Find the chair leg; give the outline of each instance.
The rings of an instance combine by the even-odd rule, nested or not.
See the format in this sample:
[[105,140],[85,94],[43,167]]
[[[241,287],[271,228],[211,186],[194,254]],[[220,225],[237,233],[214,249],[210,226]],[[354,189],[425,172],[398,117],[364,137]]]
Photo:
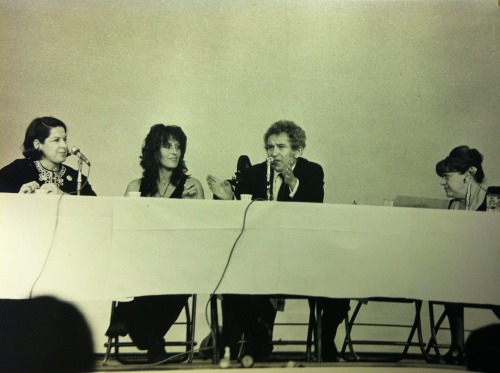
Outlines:
[[407,355],[409,348],[412,344],[413,338],[417,331],[418,344],[421,351],[422,355],[427,362],[431,360],[426,352],[422,334],[421,321],[420,315],[421,313],[422,301],[416,299],[415,304],[415,316],[412,328],[404,349],[400,359],[404,358]]
[[[316,347],[317,335],[317,324],[315,314],[318,303],[316,299],[308,299],[310,311],[309,318],[306,346],[306,361],[311,363],[312,359],[312,348],[313,340]],[[315,354],[317,359],[318,350],[315,346]]]
[[[106,344],[105,343],[106,348],[105,357],[104,355],[103,365],[107,365],[107,363],[110,357],[113,339],[113,337],[108,337],[108,340]],[[116,301],[112,301],[111,309],[110,314],[110,325],[111,323],[112,318],[113,320],[113,315],[115,307],[117,306],[117,302]]]
[[315,332],[316,330],[315,340],[316,356],[317,362],[321,362],[322,360],[322,347],[323,349],[322,342],[322,314],[323,306],[322,302],[320,299],[316,300],[316,325]]
[[108,340],[106,344],[106,351],[104,356],[103,365],[107,365],[108,359],[109,361],[111,351],[112,337],[108,337]]
[[447,315],[446,309],[443,311],[436,324],[435,321],[434,307],[435,303],[433,302],[429,302],[429,313],[431,333],[431,337],[428,344],[426,351],[429,355],[431,348],[433,348],[436,356],[432,361],[439,361],[441,356],[440,354],[439,347],[437,341],[437,334],[439,330]]
[[423,337],[421,319],[420,314],[421,316],[422,301],[416,301],[415,305],[416,309],[416,313],[418,314],[418,319],[416,319],[417,325],[417,333],[419,344],[419,345],[422,355],[426,361],[427,362],[432,362],[432,360],[426,350],[424,340],[423,342]]
[[410,346],[411,346],[416,329],[417,331],[419,321],[420,319],[420,315],[421,301],[415,301],[415,315],[411,330],[402,353],[399,359],[400,360],[404,358],[407,354]]
[[190,323],[187,327],[187,338],[186,341],[190,342],[187,346],[189,349],[188,359],[188,363],[192,363],[194,356],[194,348],[195,344],[194,339],[196,327],[196,314],[197,298],[197,294],[192,294],[191,306]]
[[239,348],[237,356],[237,361],[242,361],[240,360],[244,357],[243,356],[246,340],[245,333],[242,333],[239,343]]
[[[359,312],[362,305],[362,301],[358,301],[358,303],[350,319],[347,315],[345,319],[345,324],[346,334],[341,352],[341,356],[346,360],[352,360],[359,361],[360,359],[359,355],[355,352],[354,347],[352,340],[351,332],[356,318]],[[346,351],[347,345],[349,348],[349,350],[352,357],[347,357]]]
[[219,334],[218,317],[217,296],[213,294],[210,297],[211,321],[211,325],[213,337],[213,345],[212,364],[218,364],[220,360],[220,353],[218,347],[218,342],[221,337]]

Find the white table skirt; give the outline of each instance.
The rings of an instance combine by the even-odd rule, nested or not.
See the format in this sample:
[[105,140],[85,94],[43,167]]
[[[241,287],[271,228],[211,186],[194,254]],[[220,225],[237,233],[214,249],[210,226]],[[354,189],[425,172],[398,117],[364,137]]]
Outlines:
[[[379,296],[500,305],[500,214],[458,211],[307,203],[255,202],[248,209],[245,230],[234,249],[228,268],[217,293],[281,294],[360,298]],[[31,295],[53,295],[69,300],[109,300],[142,295],[188,293],[211,294],[217,285],[242,226],[244,213],[249,201],[178,200],[120,197],[89,197],[0,194],[0,298],[25,298]]]

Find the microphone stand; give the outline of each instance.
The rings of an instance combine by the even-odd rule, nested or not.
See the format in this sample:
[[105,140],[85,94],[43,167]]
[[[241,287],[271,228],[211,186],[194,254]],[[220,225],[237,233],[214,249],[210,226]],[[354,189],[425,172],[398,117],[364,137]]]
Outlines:
[[81,194],[82,182],[82,164],[83,162],[80,156],[78,159],[78,168],[77,187],[77,195],[79,195]]
[[267,165],[266,184],[267,201],[272,201],[271,181],[271,163],[273,159],[272,157],[268,157],[266,160]]

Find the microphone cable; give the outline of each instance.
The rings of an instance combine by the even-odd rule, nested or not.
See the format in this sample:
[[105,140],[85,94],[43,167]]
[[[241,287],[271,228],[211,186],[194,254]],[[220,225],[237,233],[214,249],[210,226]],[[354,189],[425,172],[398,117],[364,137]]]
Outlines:
[[40,279],[45,270],[46,266],[54,245],[56,233],[59,221],[59,217],[60,203],[64,194],[64,193],[59,196],[59,197],[57,201],[56,212],[55,222],[53,230],[52,238],[50,246],[46,256],[41,270],[32,285],[30,289],[29,295],[29,299],[32,299],[33,295],[33,292],[36,285]]
[[157,362],[146,365],[149,366],[153,366],[160,365],[169,361],[176,359],[177,357],[192,353],[197,352],[208,350],[213,350],[215,346],[216,341],[215,334],[212,329],[212,325],[208,316],[208,308],[211,301],[215,293],[219,287],[226,273],[230,263],[233,254],[237,244],[243,233],[244,233],[248,211],[250,207],[254,202],[262,200],[263,199],[257,199],[250,202],[245,209],[243,216],[243,222],[239,233],[232,246],[222,273],[218,282],[214,289],[210,295],[205,307],[205,316],[206,322],[209,328],[209,334],[212,338],[213,344],[205,347],[201,347],[197,349],[193,349],[175,354],[167,358]]
[[240,232],[233,244],[227,259],[225,266],[218,282],[214,289],[210,295],[205,307],[205,314],[206,322],[209,328],[209,332],[212,338],[212,346],[207,346],[206,350],[207,349],[211,349],[215,348],[216,339],[215,334],[212,328],[212,325],[208,316],[208,308],[213,298],[221,283],[224,278],[232,258],[235,249],[238,242],[243,234],[245,230],[246,220],[249,208],[254,202],[264,200],[262,199],[255,199],[250,202],[245,209],[243,217],[243,221]]

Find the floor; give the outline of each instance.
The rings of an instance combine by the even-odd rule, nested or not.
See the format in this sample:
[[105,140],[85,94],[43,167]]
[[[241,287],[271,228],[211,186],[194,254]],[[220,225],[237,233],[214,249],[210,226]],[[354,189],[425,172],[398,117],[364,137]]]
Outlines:
[[[418,356],[412,356],[397,362],[384,362],[362,361],[355,362],[342,360],[335,363],[308,363],[302,360],[287,360],[282,357],[272,358],[265,362],[258,362],[253,365],[261,373],[276,372],[285,373],[291,369],[298,368],[308,368],[304,371],[315,373],[338,372],[359,373],[380,373],[385,372],[424,373],[445,373],[462,372],[466,371],[466,367],[462,366],[452,366],[444,364],[434,364],[428,363]],[[96,359],[95,371],[104,372],[157,371],[170,371],[195,373],[200,372],[218,370],[223,369],[220,365],[212,364],[211,360],[203,360],[196,357],[191,363],[168,363],[160,365],[135,363],[127,364],[123,364],[117,361],[113,358],[103,365],[103,356],[99,355]],[[224,368],[225,372],[229,372],[233,370],[244,369],[239,362],[232,361],[229,367]]]

